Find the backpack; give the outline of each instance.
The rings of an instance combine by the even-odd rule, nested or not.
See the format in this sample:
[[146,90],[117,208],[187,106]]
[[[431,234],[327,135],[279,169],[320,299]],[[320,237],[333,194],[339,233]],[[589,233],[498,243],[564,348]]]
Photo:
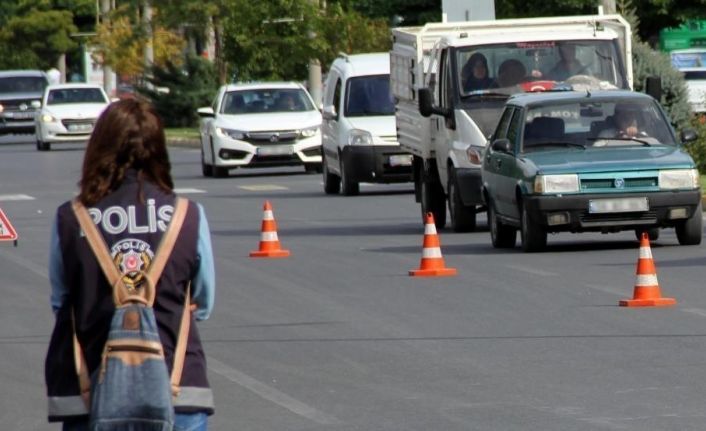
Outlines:
[[169,431],[173,429],[174,413],[172,401],[178,394],[190,322],[190,287],[187,288],[184,310],[174,355],[174,363],[171,377],[168,371],[153,309],[157,282],[171,252],[184,219],[188,203],[185,199],[177,198],[171,222],[161,241],[153,260],[146,271],[141,273],[143,282],[137,287],[127,288],[122,275],[110,256],[108,249],[85,207],[77,200],[73,200],[73,208],[82,229],[105,275],[113,289],[113,299],[116,307],[112,318],[106,343],[101,356],[101,365],[89,378],[86,364],[74,329],[74,347],[76,367],[82,394],[90,412],[90,431],[128,430],[135,431]]

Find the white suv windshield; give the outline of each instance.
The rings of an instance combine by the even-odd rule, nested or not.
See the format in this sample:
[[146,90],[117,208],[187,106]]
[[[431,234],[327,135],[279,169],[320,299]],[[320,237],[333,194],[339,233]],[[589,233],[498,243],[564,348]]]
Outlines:
[[310,111],[315,109],[309,98],[303,90],[299,89],[291,89],[263,89],[241,90],[228,92],[224,95],[224,99],[221,108],[221,113],[228,114],[241,114],[264,113],[287,112],[299,112]]
[[509,43],[470,47],[458,50],[456,59],[459,72],[460,94],[464,96],[479,92],[498,91],[511,94],[529,91],[561,89],[582,89],[586,87],[597,89],[627,88],[627,83],[616,44],[609,40],[575,41],[546,41]]
[[390,91],[389,79],[389,75],[376,75],[374,76],[363,76],[351,78],[347,82],[345,113],[346,117],[367,116],[394,115],[395,111],[394,101]]

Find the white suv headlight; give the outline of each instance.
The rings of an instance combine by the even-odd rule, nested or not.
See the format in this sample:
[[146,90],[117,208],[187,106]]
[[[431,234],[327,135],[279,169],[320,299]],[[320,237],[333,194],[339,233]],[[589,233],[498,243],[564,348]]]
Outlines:
[[224,137],[228,137],[232,139],[241,140],[245,137],[245,132],[238,130],[216,127],[216,132],[219,136]]
[[663,170],[659,172],[659,187],[661,190],[684,189],[693,189],[699,187],[699,172],[695,169],[676,169],[672,170]]
[[348,143],[350,145],[372,145],[373,143],[372,135],[368,132],[364,130],[357,129],[353,129],[349,132]]
[[302,128],[299,132],[300,137],[305,138],[313,137],[317,134],[319,130],[319,126],[315,126],[309,128],[303,129]]
[[579,191],[579,185],[578,176],[575,174],[562,174],[560,175],[539,175],[535,178],[534,187],[534,193],[575,193]]

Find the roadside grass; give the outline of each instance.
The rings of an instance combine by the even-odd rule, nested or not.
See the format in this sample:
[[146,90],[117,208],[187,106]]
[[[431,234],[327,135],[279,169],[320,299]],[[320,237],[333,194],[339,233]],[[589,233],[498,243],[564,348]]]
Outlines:
[[700,176],[701,188],[702,192],[702,196],[706,196],[706,174]]
[[197,128],[166,128],[165,133],[167,140],[174,139],[199,139],[199,132]]

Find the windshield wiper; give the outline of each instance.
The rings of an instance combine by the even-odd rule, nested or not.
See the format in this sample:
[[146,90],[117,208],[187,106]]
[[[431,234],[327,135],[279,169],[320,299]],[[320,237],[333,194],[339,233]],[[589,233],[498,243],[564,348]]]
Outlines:
[[530,150],[535,148],[544,147],[560,146],[567,147],[572,147],[584,149],[586,148],[584,145],[576,143],[563,141],[553,141],[551,142],[542,142],[524,146],[524,151]]
[[510,97],[510,95],[506,93],[493,91],[474,92],[470,94],[462,95],[461,98],[463,99],[467,99],[471,98],[476,99],[482,99],[486,98],[491,99],[506,99]]
[[606,140],[629,141],[636,142],[641,144],[644,146],[652,146],[652,144],[647,141],[644,140],[636,137],[612,137],[608,138],[589,138],[587,139],[591,141]]

